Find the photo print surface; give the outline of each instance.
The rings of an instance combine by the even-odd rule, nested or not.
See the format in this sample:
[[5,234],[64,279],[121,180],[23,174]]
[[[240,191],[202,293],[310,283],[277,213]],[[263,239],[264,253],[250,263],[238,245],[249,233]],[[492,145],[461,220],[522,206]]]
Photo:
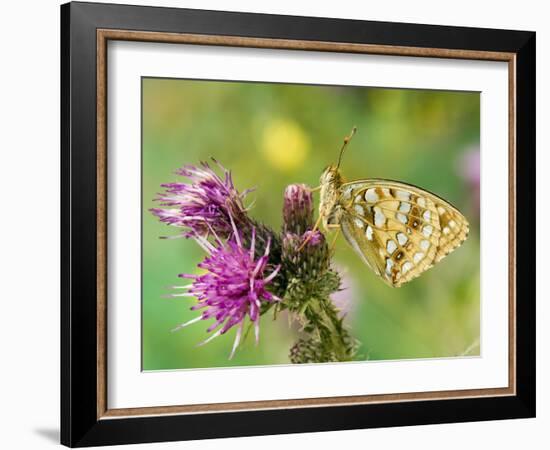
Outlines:
[[153,78],[143,77],[142,90],[142,369],[146,371],[282,364],[331,363],[480,356],[480,258],[479,207],[480,166],[480,94],[469,92]]

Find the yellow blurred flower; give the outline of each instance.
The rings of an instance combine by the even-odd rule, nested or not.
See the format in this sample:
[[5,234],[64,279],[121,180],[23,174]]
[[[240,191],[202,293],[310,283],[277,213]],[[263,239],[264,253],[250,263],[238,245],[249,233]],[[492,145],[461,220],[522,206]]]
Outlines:
[[286,172],[294,170],[302,166],[306,158],[310,148],[310,141],[308,137],[302,129],[296,122],[285,119],[279,119],[269,122],[263,131],[262,136],[261,148],[264,156],[269,163],[278,170]]

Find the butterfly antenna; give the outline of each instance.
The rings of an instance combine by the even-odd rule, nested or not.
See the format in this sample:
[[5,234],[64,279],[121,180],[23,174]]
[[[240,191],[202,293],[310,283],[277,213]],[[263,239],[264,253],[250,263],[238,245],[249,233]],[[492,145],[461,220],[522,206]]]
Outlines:
[[345,149],[355,134],[357,130],[356,126],[355,125],[352,129],[350,134],[344,138],[344,141],[342,146],[340,150],[338,161],[336,168],[338,169],[341,163],[342,157]]

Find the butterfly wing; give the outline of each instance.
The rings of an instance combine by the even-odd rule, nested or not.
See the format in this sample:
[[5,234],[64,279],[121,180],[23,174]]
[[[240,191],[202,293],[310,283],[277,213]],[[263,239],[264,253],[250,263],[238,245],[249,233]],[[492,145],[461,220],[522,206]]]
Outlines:
[[434,194],[414,186],[389,180],[368,179],[341,185],[340,205],[344,211],[340,223],[345,238],[366,264],[390,286],[398,287],[418,276],[456,248],[466,239],[469,228],[467,220],[458,210],[449,203]]

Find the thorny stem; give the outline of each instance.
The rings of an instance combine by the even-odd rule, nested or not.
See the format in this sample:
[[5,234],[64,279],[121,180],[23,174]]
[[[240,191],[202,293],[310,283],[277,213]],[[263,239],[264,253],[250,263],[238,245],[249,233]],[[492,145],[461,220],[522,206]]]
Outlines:
[[306,314],[314,328],[313,332],[318,338],[324,348],[332,353],[336,356],[337,361],[348,361],[352,360],[355,349],[351,338],[342,321],[338,316],[338,312],[329,299],[316,299],[308,303],[308,311]]

